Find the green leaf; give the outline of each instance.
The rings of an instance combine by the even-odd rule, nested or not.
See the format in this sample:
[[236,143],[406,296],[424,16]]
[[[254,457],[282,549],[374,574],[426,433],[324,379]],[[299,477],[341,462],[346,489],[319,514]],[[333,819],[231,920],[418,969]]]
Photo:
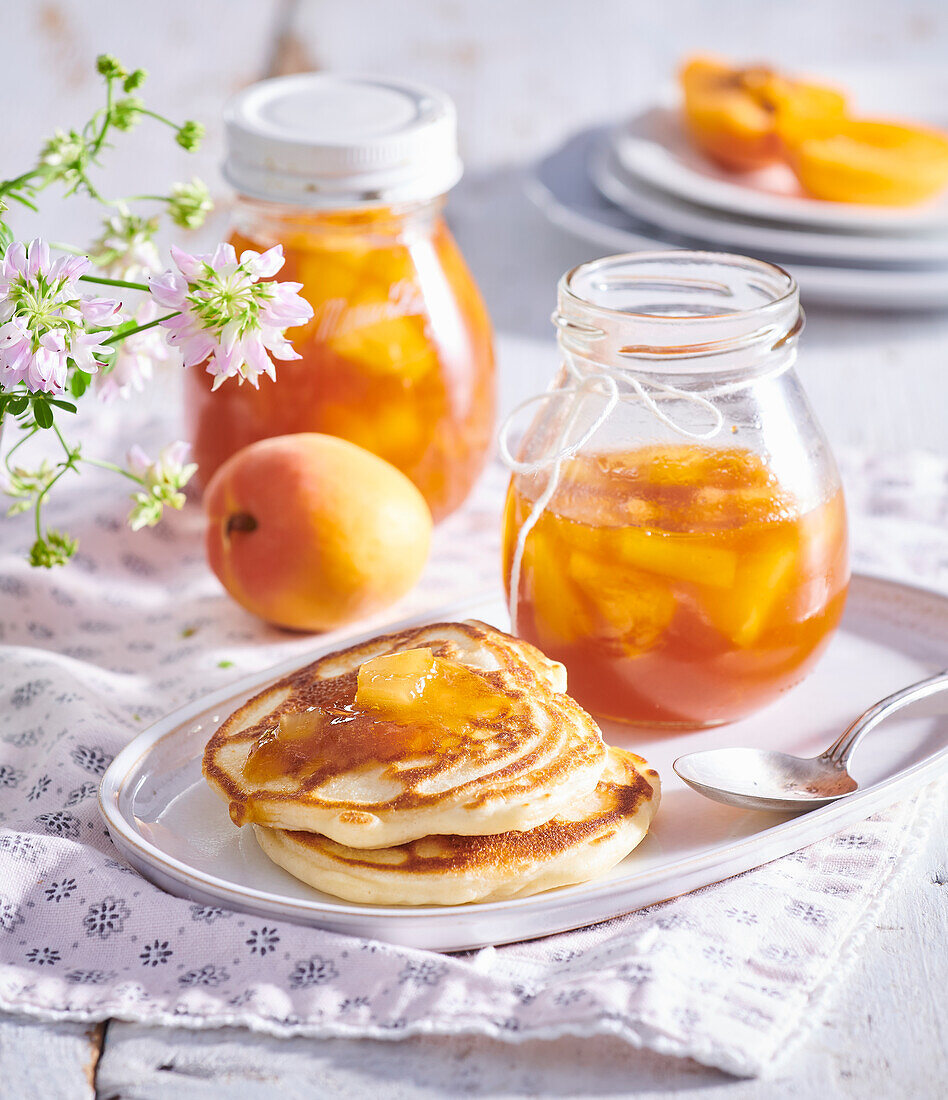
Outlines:
[[77,406],[67,401],[60,399],[50,397],[48,400],[49,404],[61,409],[74,413],[77,412]]
[[25,395],[12,396],[9,402],[9,410],[12,415],[17,416],[26,411],[30,403],[30,399]]
[[71,375],[69,383],[70,392],[74,397],[79,398],[85,393],[91,381],[91,375],[86,372],[76,369]]
[[0,221],[0,252],[5,252],[9,245],[13,243],[14,237],[12,232],[6,224],[2,221]]
[[54,420],[53,413],[48,403],[44,400],[38,400],[34,402],[33,412],[37,425],[42,428],[47,429],[52,427]]

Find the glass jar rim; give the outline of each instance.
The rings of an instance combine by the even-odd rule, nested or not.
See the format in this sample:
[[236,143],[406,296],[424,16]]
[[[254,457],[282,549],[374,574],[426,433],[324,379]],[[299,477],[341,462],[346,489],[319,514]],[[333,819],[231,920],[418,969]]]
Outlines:
[[[793,343],[804,325],[798,287],[792,276],[776,264],[738,254],[687,250],[655,250],[612,255],[577,265],[561,278],[558,289],[558,308],[553,317],[563,347],[583,357],[633,369],[630,361],[663,361],[662,370],[682,371],[684,361],[753,351],[766,353]],[[691,364],[689,368],[700,372],[722,369],[717,364]]]

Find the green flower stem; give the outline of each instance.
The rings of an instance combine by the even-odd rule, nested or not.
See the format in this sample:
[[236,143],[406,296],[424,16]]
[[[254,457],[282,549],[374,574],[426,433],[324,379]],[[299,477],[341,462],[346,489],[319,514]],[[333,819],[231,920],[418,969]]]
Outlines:
[[98,134],[94,141],[90,150],[90,156],[95,157],[103,143],[107,132],[111,123],[113,100],[113,77],[106,77],[106,106],[104,112],[102,124]]
[[78,256],[87,256],[86,251],[62,242],[58,242],[48,241],[49,247],[55,250]]
[[41,518],[41,509],[52,488],[61,477],[69,470],[75,468],[73,461],[70,460],[59,464],[60,468],[59,472],[54,476],[38,496],[34,507],[36,539],[43,542]]
[[67,458],[59,464],[60,470],[36,499],[35,510],[35,527],[37,540],[42,540],[41,508],[54,484],[70,469],[76,470],[78,462],[105,469],[123,476],[141,486],[147,488],[145,481],[130,471],[109,461],[81,456],[79,449],[70,448],[58,426],[54,422],[53,429],[61,444]]
[[130,336],[154,327],[175,316],[179,315],[180,311],[175,311],[165,316],[144,324],[119,332],[102,342],[103,347],[121,341]]
[[10,460],[17,449],[38,433],[40,429],[35,425],[31,430],[24,434],[10,449],[5,456],[4,460],[8,473],[13,473],[12,468],[10,465]]
[[54,421],[52,427],[66,455],[65,461],[59,463],[59,472],[51,479],[47,485],[37,497],[34,508],[35,516],[35,528],[37,541],[44,541],[41,520],[41,509],[52,488],[69,469],[75,470],[77,461],[79,457],[79,448],[71,449],[58,426]]
[[168,195],[142,194],[127,196],[125,202],[142,201],[153,201],[166,203],[172,201],[172,196]]
[[81,275],[79,280],[95,284],[124,288],[144,291],[148,291],[148,286],[142,283],[123,280],[112,279],[99,276]]
[[153,118],[167,125],[176,131],[180,129],[180,126],[168,118],[152,110],[142,107],[140,109],[140,113]]
[[79,458],[80,452],[79,446],[74,449],[69,446],[64,437],[58,425],[54,422],[52,427],[67,457],[66,461],[66,465],[74,468],[76,460]]
[[142,486],[147,488],[146,482],[140,477],[134,474],[130,471],[114,463],[99,459],[95,459],[82,456],[78,459],[83,463],[107,470],[123,476]]

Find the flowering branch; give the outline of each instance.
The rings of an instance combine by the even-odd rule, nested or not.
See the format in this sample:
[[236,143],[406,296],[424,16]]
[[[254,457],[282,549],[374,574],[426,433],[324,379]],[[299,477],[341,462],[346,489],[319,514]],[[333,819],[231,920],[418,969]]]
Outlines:
[[[147,78],[143,69],[128,71],[112,55],[100,55],[96,66],[105,83],[105,101],[80,130],[58,131],[42,146],[35,166],[0,184],[0,426],[12,420],[25,433],[6,456],[8,516],[33,509],[36,535],[29,561],[47,567],[63,563],[76,551],[76,540],[42,525],[41,512],[53,486],[82,463],[109,469],[136,483],[129,523],[134,530],[158,523],[165,507],[183,508],[183,488],[197,467],[187,461],[187,444],[175,443],[163,449],[154,463],[136,446],[129,453],[126,467],[84,456],[79,445],[69,445],[56,422],[57,413],[72,413],[95,377],[99,397],[107,402],[142,389],[155,361],[166,360],[178,348],[187,367],[205,364],[217,388],[227,377],[257,385],[260,374],[275,377],[272,359],[298,358],[283,333],[313,317],[312,308],[299,296],[300,284],[271,281],[284,264],[281,245],[262,253],[247,250],[238,258],[232,246],[221,243],[212,254],[195,256],[171,246],[176,269],[163,271],[154,239],[161,218],[133,213],[131,202],[158,202],[174,225],[191,230],[201,225],[212,206],[208,188],[199,179],[172,185],[168,194],[146,194],[123,198],[105,198],[89,175],[113,131],[126,133],[146,117],[172,129],[176,143],[188,151],[197,149],[205,129],[192,119],[179,124],[147,107],[136,93]],[[85,251],[66,244],[54,247],[65,254],[53,259],[49,245],[37,237],[29,245],[16,241],[6,221],[9,199],[34,210],[41,191],[60,182],[66,197],[82,192],[109,209],[98,238]],[[57,464],[45,461],[32,470],[9,461],[23,443],[49,428],[57,435],[64,456]],[[96,285],[130,293],[139,303],[130,309],[128,293],[119,298],[89,296],[84,288]]]

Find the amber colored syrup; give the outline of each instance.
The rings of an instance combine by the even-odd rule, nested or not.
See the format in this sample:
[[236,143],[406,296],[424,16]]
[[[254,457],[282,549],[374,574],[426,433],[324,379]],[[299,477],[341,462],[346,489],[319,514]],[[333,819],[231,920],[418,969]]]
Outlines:
[[[759,457],[745,450],[669,445],[619,453],[579,456],[564,463],[559,488],[527,539],[519,586],[518,633],[567,666],[570,693],[593,713],[633,723],[698,726],[729,722],[755,711],[801,680],[813,665],[842,616],[849,576],[846,518],[841,491],[809,511],[801,511]],[[513,479],[506,504],[504,557],[507,582],[518,531],[533,506]]]
[[[372,221],[365,223],[365,237],[354,234],[352,219],[339,215],[339,233],[332,233],[322,217],[318,231],[288,230],[283,239],[286,262],[277,278],[303,283],[301,292],[315,309],[313,321],[287,334],[302,359],[276,362],[276,382],[262,376],[258,389],[229,382],[211,394],[212,377],[199,367],[186,372],[186,408],[194,456],[202,483],[237,449],[265,437],[300,432],[320,432],[345,438],[377,454],[399,468],[420,488],[437,520],[456,508],[467,495],[485,461],[494,421],[494,365],[490,324],[478,291],[445,223],[439,219],[430,235],[371,240]],[[261,250],[268,245],[236,234],[231,239],[239,255],[246,248]]]
[[[287,777],[317,782],[374,764],[402,764],[413,759],[445,761],[452,757],[468,757],[478,753],[478,745],[510,711],[514,703],[499,691],[488,674],[477,673],[455,662],[431,656],[431,650],[412,650],[368,661],[358,672],[328,680],[302,681],[279,712],[260,721],[243,773],[254,784]],[[419,670],[413,657],[427,654],[426,668]]]

